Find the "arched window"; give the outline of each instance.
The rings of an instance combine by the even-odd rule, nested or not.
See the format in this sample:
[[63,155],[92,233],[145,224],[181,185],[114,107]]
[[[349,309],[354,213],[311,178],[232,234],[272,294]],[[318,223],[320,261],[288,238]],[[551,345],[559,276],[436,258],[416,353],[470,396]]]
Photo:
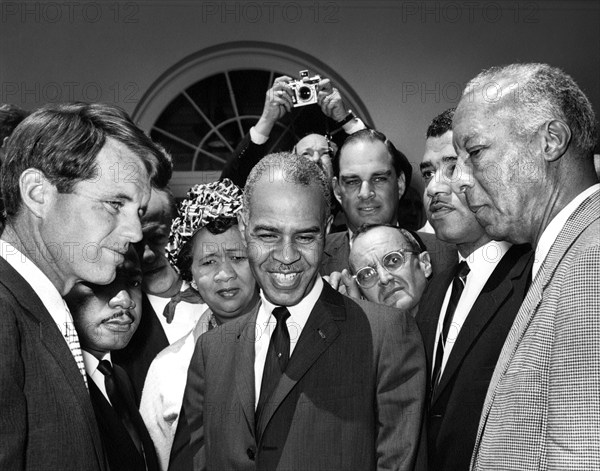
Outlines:
[[[307,54],[290,48],[266,43],[245,42],[227,44],[206,49],[184,59],[162,75],[141,99],[133,114],[134,119],[172,154],[174,162],[173,190],[176,196],[184,196],[188,188],[196,183],[218,179],[221,170],[239,142],[260,117],[265,102],[265,92],[271,87],[275,77],[285,74],[297,79],[300,70],[308,69],[311,73],[330,78],[341,93],[349,107],[367,123],[371,121],[367,109],[349,85],[330,68]],[[328,121],[316,105],[296,108],[281,119],[271,133],[272,151],[291,149],[296,141],[309,132],[327,132]]]

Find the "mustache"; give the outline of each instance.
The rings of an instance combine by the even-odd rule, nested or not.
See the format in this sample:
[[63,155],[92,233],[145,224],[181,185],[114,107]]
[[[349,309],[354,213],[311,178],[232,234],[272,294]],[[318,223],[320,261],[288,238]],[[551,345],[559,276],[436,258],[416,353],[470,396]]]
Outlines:
[[104,320],[104,322],[124,316],[128,317],[131,321],[135,320],[134,316],[131,311],[134,308],[131,308],[127,309],[122,309],[116,312],[111,316],[108,318]]

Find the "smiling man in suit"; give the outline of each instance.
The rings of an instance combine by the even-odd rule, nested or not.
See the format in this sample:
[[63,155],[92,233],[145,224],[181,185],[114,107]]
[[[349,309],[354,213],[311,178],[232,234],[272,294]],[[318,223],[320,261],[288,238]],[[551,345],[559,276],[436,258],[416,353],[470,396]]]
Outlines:
[[410,315],[390,308],[348,298],[334,291],[318,274],[326,232],[331,222],[329,184],[319,167],[307,159],[287,153],[266,156],[252,171],[247,181],[243,214],[239,219],[253,273],[261,288],[262,303],[258,311],[209,332],[200,338],[190,365],[183,407],[191,434],[191,446],[184,450],[188,459],[173,461],[170,469],[190,469],[193,457],[196,469],[277,470],[315,470],[354,469],[363,471],[379,469],[412,470],[416,455],[425,393],[424,355],[418,329]]
[[457,108],[453,122],[454,142],[461,166],[469,168],[468,177],[459,182],[465,191],[469,207],[490,236],[516,243],[530,243],[535,249],[531,286],[511,328],[493,375],[483,409],[471,467],[478,470],[511,469],[527,470],[554,469],[586,470],[600,469],[600,393],[600,185],[594,169],[593,149],[597,142],[597,124],[591,103],[572,78],[561,70],[545,64],[513,64],[483,72],[468,84]]
[[[402,221],[398,221],[398,209],[400,202],[410,184],[412,173],[412,167],[405,155],[382,133],[372,129],[365,129],[356,132],[348,137],[333,160],[333,190],[335,197],[342,207],[348,227],[346,231],[328,234],[320,273],[325,276],[349,268],[349,255],[354,234],[362,225],[381,224],[390,224],[402,227]],[[434,274],[454,264],[456,260],[456,248],[439,240],[432,234],[420,232],[413,234],[429,253]]]
[[452,144],[452,119],[454,110],[450,109],[433,119],[427,131],[426,149],[420,168],[426,185],[423,198],[428,220],[441,240],[456,244],[460,255],[460,263],[434,277],[422,297],[417,322],[423,334],[427,358],[429,378],[429,406],[427,416],[429,469],[437,471],[455,471],[468,470],[480,416],[488,385],[504,341],[526,292],[531,264],[532,253],[529,246],[513,246],[509,243],[493,241],[468,208],[464,194],[460,193],[456,175],[464,170],[456,166],[457,156]]
[[78,281],[108,285],[115,277],[116,267],[122,263],[129,246],[142,238],[140,217],[149,202],[150,180],[164,158],[163,154],[123,111],[106,105],[77,103],[61,105],[49,105],[34,112],[17,127],[7,142],[1,177],[1,185],[7,216],[7,223],[0,240],[0,437],[0,470],[72,469],[93,471],[106,469],[105,460],[88,392],[80,345],[71,314],[62,299]]

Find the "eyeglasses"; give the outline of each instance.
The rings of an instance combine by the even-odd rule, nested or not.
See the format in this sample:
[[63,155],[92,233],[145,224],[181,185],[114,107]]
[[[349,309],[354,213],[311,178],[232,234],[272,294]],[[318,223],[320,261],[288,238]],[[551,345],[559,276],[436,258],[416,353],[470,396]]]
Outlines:
[[[414,250],[410,250],[400,249],[402,250],[393,251],[388,253],[382,258],[381,263],[382,266],[388,273],[393,274],[402,268],[406,260],[406,254],[419,254],[420,252]],[[353,277],[361,288],[365,288],[365,289],[373,287],[379,281],[379,275],[377,271],[374,267],[367,266],[360,269],[357,272]]]

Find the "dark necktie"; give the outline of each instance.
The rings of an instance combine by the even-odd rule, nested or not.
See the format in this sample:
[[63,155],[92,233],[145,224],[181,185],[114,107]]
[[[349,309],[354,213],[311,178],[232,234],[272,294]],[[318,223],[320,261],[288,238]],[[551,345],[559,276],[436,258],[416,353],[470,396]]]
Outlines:
[[[143,445],[136,424],[139,414],[134,404],[127,400],[125,393],[126,387],[119,376],[115,374],[111,363],[107,360],[101,360],[98,366],[98,370],[105,376],[105,388],[113,408],[121,420],[128,433],[141,456],[144,457]],[[139,420],[142,420],[140,415]]]
[[268,349],[261,383],[260,394],[255,416],[255,424],[258,425],[261,413],[263,412],[273,391],[277,385],[288,364],[290,353],[290,337],[286,322],[290,315],[289,311],[284,307],[278,307],[273,310],[273,315],[276,319],[277,323],[275,328],[272,333]]
[[163,311],[163,316],[167,319],[167,323],[170,324],[173,320],[176,308],[179,302],[184,301],[192,304],[196,304],[203,303],[202,297],[192,288],[190,287],[185,290],[178,293],[172,297],[165,307]]
[[433,394],[441,376],[442,367],[442,362],[444,354],[444,348],[455,311],[465,286],[467,274],[471,271],[466,261],[462,261],[457,265],[453,280],[451,293],[443,322],[443,327],[439,337],[436,350],[435,361],[432,373],[432,379],[431,396],[433,399]]

